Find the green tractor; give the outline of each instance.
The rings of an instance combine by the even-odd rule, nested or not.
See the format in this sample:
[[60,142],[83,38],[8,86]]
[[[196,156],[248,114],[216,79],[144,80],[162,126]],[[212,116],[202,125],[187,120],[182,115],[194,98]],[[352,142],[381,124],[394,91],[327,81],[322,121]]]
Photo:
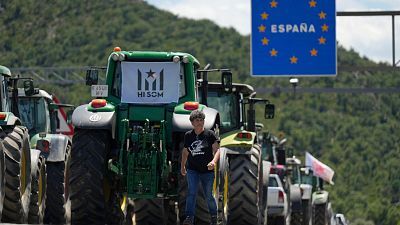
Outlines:
[[43,90],[36,90],[35,94],[27,96],[23,90],[19,88],[18,105],[22,124],[26,126],[31,137],[30,142],[31,148],[40,150],[42,156],[46,158],[47,177],[47,181],[46,185],[47,191],[45,200],[44,223],[49,224],[62,224],[66,223],[69,212],[69,196],[68,183],[70,156],[70,152],[72,144],[72,140],[67,136],[62,134],[58,134],[56,130],[59,126],[58,116],[57,114],[60,107],[73,107],[73,105],[63,104],[56,104],[53,100],[52,96]]
[[[11,73],[9,69],[0,65],[0,85],[1,91],[0,96],[1,100],[0,125],[1,132],[0,133],[0,165],[0,188],[0,210],[0,216],[1,222],[12,223],[38,223],[42,222],[44,205],[43,200],[45,193],[45,188],[44,184],[46,177],[44,159],[40,154],[40,150],[30,150],[28,129],[24,126],[19,118],[18,103],[18,90],[17,86],[18,80],[23,78],[11,77]],[[24,81],[24,90],[27,96],[34,93],[33,83],[29,80]]]
[[311,224],[316,225],[323,225],[330,224],[331,219],[333,214],[330,201],[329,203],[329,194],[323,187],[324,181],[320,178],[314,176],[311,168],[307,167],[300,167],[302,168],[296,166],[296,176],[294,173],[292,181],[301,188],[301,209],[297,211],[292,211],[291,216],[291,224],[297,225],[307,225]]
[[312,215],[312,199],[313,187],[315,180],[315,178],[309,168],[305,167],[301,167],[301,161],[293,156],[294,157],[288,158],[290,162],[292,174],[291,175],[292,189],[290,189],[296,193],[297,199],[292,196],[291,216],[291,224],[296,225],[308,225],[311,223]]
[[315,225],[330,225],[333,216],[333,212],[331,204],[329,197],[329,192],[325,190],[324,189],[324,183],[323,179],[313,176],[314,181],[313,186],[314,191],[312,194],[312,224]]
[[[109,224],[122,223],[126,214],[128,198],[134,200],[134,219],[136,224],[177,224],[178,218],[175,210],[176,202],[184,202],[185,180],[180,174],[180,160],[184,133],[192,128],[189,118],[191,111],[197,109],[201,110],[206,114],[205,129],[217,129],[219,125],[219,115],[218,111],[199,103],[197,81],[202,76],[198,70],[200,65],[196,58],[188,53],[136,51],[123,51],[119,48],[115,48],[108,60],[105,85],[97,85],[100,70],[95,68],[88,70],[86,84],[91,86],[92,96],[98,97],[87,104],[77,107],[72,116],[72,121],[75,128],[71,153],[70,180],[71,222],[75,224]],[[184,211],[183,204],[179,204],[179,212]]]
[[258,142],[254,108],[256,103],[265,103],[265,118],[269,119],[274,117],[274,105],[270,104],[268,100],[255,98],[256,93],[251,86],[244,84],[240,84],[222,85],[231,81],[231,73],[228,71],[223,71],[222,83],[208,82],[207,94],[203,96],[202,102],[213,108],[217,109],[220,113],[220,133],[221,145],[220,170],[219,168],[221,182],[220,189],[220,197],[219,206],[221,215],[221,224],[262,224],[266,223],[265,216],[269,170],[270,163],[263,163],[261,147]]

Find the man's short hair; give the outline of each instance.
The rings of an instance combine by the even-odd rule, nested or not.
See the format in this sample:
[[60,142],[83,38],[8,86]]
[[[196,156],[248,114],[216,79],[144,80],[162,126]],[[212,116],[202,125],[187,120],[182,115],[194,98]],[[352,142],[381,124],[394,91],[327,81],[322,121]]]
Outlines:
[[195,110],[190,113],[190,117],[189,118],[192,123],[195,119],[203,119],[203,120],[205,119],[205,115],[203,111],[197,110]]

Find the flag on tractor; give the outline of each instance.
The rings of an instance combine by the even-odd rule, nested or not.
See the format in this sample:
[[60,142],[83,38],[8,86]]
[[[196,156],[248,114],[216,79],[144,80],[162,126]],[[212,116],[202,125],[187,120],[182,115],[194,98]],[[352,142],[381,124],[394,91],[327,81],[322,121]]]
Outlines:
[[306,152],[306,156],[305,163],[306,167],[310,167],[312,170],[314,175],[321,178],[327,182],[328,182],[331,184],[333,184],[333,180],[334,172],[330,167],[324,164],[317,159],[313,157],[310,153]]

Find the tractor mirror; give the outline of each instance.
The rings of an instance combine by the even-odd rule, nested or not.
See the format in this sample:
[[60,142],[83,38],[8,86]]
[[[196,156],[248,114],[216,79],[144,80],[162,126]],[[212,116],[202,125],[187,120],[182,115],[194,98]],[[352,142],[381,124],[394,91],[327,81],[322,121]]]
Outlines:
[[275,108],[274,104],[271,104],[269,103],[265,105],[265,119],[273,119],[274,117],[275,112]]
[[232,73],[229,71],[223,71],[222,73],[222,77],[221,82],[225,90],[228,90],[230,93],[232,90]]
[[23,84],[24,90],[26,96],[31,96],[35,94],[35,89],[33,84],[33,80],[25,80]]
[[99,71],[96,69],[89,69],[88,71],[87,69],[86,76],[86,84],[87,86],[96,85],[98,84],[98,77]]
[[199,71],[196,72],[196,77],[198,80],[202,78],[201,76],[201,72]]
[[72,124],[72,118],[73,110],[69,110],[68,112],[67,110],[67,122],[66,120],[67,124]]
[[51,103],[49,105],[49,109],[52,111],[59,109],[59,106],[57,104]]

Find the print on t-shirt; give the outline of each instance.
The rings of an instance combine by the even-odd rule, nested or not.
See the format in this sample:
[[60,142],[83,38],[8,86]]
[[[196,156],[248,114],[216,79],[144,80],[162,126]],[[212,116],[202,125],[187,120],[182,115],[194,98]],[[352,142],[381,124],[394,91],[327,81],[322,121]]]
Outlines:
[[191,154],[193,157],[197,155],[204,155],[205,153],[206,152],[202,151],[202,148],[206,147],[208,147],[203,145],[203,140],[197,140],[193,142],[189,148],[189,150]]

